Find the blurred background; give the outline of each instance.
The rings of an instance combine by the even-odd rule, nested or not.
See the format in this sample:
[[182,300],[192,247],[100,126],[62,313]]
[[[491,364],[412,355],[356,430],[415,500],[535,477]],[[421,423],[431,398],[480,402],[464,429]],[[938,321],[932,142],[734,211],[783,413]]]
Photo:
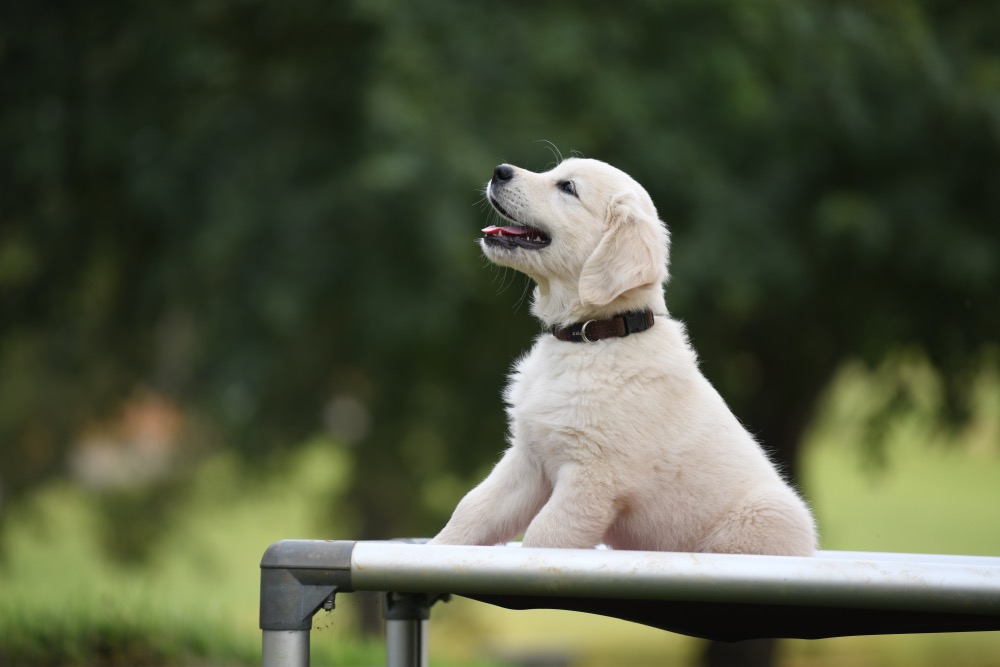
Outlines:
[[[825,548],[1000,554],[1000,4],[936,0],[839,1],[522,2],[294,0],[2,2],[0,28],[0,665],[256,665],[258,565],[267,544],[288,537],[356,539],[432,535],[505,447],[501,391],[507,369],[539,330],[527,311],[531,284],[522,276],[487,265],[474,242],[488,219],[481,189],[500,161],[542,171],[570,153],[610,161],[645,184],[673,235],[670,312],[687,323],[705,372],[744,422],[794,477],[818,513]],[[732,655],[687,638],[573,614],[503,612],[457,600],[434,610],[432,657],[441,664],[573,665],[722,664],[835,665],[1000,664],[998,633],[766,643]],[[384,661],[360,603],[344,595],[336,613],[317,616],[313,652],[316,665],[368,665]]]

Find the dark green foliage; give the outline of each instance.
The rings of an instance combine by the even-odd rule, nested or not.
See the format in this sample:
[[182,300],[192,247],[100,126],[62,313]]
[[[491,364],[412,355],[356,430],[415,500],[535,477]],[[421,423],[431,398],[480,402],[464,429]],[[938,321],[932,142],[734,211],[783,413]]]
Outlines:
[[[206,658],[209,652],[204,636],[195,628],[186,627],[168,634],[143,619],[97,613],[94,619],[71,619],[66,616],[15,619],[0,626],[0,667],[124,667],[134,665],[160,666],[182,664]],[[231,655],[224,657],[224,664],[235,664]],[[240,663],[249,664],[251,656],[243,655]]]

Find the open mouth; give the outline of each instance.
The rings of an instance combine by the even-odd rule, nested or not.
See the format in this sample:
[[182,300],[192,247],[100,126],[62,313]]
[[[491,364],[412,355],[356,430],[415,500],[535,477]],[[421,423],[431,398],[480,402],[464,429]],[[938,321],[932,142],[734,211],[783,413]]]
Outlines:
[[536,228],[525,226],[489,226],[482,230],[485,236],[484,240],[487,245],[511,248],[518,247],[528,249],[538,249],[548,246],[551,242],[551,238]]
[[499,203],[494,197],[490,196],[490,204],[503,216],[516,224],[506,226],[488,226],[482,230],[485,236],[484,241],[487,245],[503,247],[510,249],[517,247],[528,249],[538,249],[546,247],[551,243],[551,239],[547,234],[536,228],[519,224]]

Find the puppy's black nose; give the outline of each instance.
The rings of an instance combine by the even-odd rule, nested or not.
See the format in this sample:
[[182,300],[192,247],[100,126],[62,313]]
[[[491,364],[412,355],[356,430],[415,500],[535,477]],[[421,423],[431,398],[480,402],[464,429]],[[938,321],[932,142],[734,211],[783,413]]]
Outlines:
[[507,164],[500,164],[495,168],[493,177],[495,181],[508,181],[513,178],[514,172],[513,168]]

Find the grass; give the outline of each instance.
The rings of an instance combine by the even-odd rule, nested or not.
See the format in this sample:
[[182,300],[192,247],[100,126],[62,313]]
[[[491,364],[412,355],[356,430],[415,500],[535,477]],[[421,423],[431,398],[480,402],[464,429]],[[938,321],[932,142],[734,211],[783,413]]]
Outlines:
[[[259,664],[258,594],[259,558],[270,543],[286,537],[350,537],[350,524],[329,525],[329,506],[351,473],[346,452],[325,441],[305,445],[284,468],[249,483],[235,458],[223,453],[197,470],[168,533],[162,536],[148,565],[130,568],[110,562],[95,536],[99,507],[92,495],[72,484],[52,484],[7,516],[6,551],[0,566],[0,666],[202,665],[215,667]],[[848,368],[832,392],[804,451],[805,489],[820,519],[824,548],[1000,555],[1000,381],[996,377],[977,388],[977,420],[957,443],[950,443],[934,418],[933,389],[911,411],[898,415],[887,431],[885,467],[872,469],[861,446],[865,410],[882,401],[887,378]],[[557,660],[581,667],[603,665],[696,664],[701,642],[625,622],[566,612],[531,611],[513,612],[460,599],[434,607],[430,646],[435,665]],[[782,642],[782,664],[789,667],[959,664],[980,667],[1000,665],[1000,633],[869,637]],[[340,596],[336,612],[315,617],[311,651],[315,667],[384,664],[382,643],[355,640],[352,596]],[[916,381],[920,387],[934,383],[925,377]]]
[[[4,554],[0,566],[0,667],[91,667],[199,665],[215,667],[260,664],[258,618],[260,558],[268,545],[282,538],[309,537],[318,539],[350,536],[349,525],[330,526],[329,505],[344,487],[350,470],[345,450],[321,440],[303,447],[283,469],[246,483],[247,475],[233,456],[223,453],[199,468],[177,510],[179,519],[159,541],[150,562],[139,567],[125,567],[108,559],[96,536],[99,507],[93,495],[73,484],[55,484],[35,494],[30,503],[15,510],[7,517]],[[314,667],[384,665],[384,646],[380,639],[357,640],[351,596],[343,596],[335,613],[320,612],[314,619],[311,653]]]
[[[224,454],[205,464],[197,473],[178,513],[182,518],[161,540],[149,564],[135,569],[111,563],[95,539],[96,503],[92,496],[78,487],[64,484],[48,487],[7,519],[6,554],[0,570],[0,665],[246,665],[259,664],[258,591],[260,557],[269,544],[284,537],[324,536],[317,517],[327,517],[324,506],[333,490],[343,486],[348,468],[343,451],[320,441],[304,448],[286,469],[246,487],[237,460]],[[376,665],[383,659],[379,643],[316,641],[315,664]],[[328,623],[319,636],[331,638],[350,631]]]

